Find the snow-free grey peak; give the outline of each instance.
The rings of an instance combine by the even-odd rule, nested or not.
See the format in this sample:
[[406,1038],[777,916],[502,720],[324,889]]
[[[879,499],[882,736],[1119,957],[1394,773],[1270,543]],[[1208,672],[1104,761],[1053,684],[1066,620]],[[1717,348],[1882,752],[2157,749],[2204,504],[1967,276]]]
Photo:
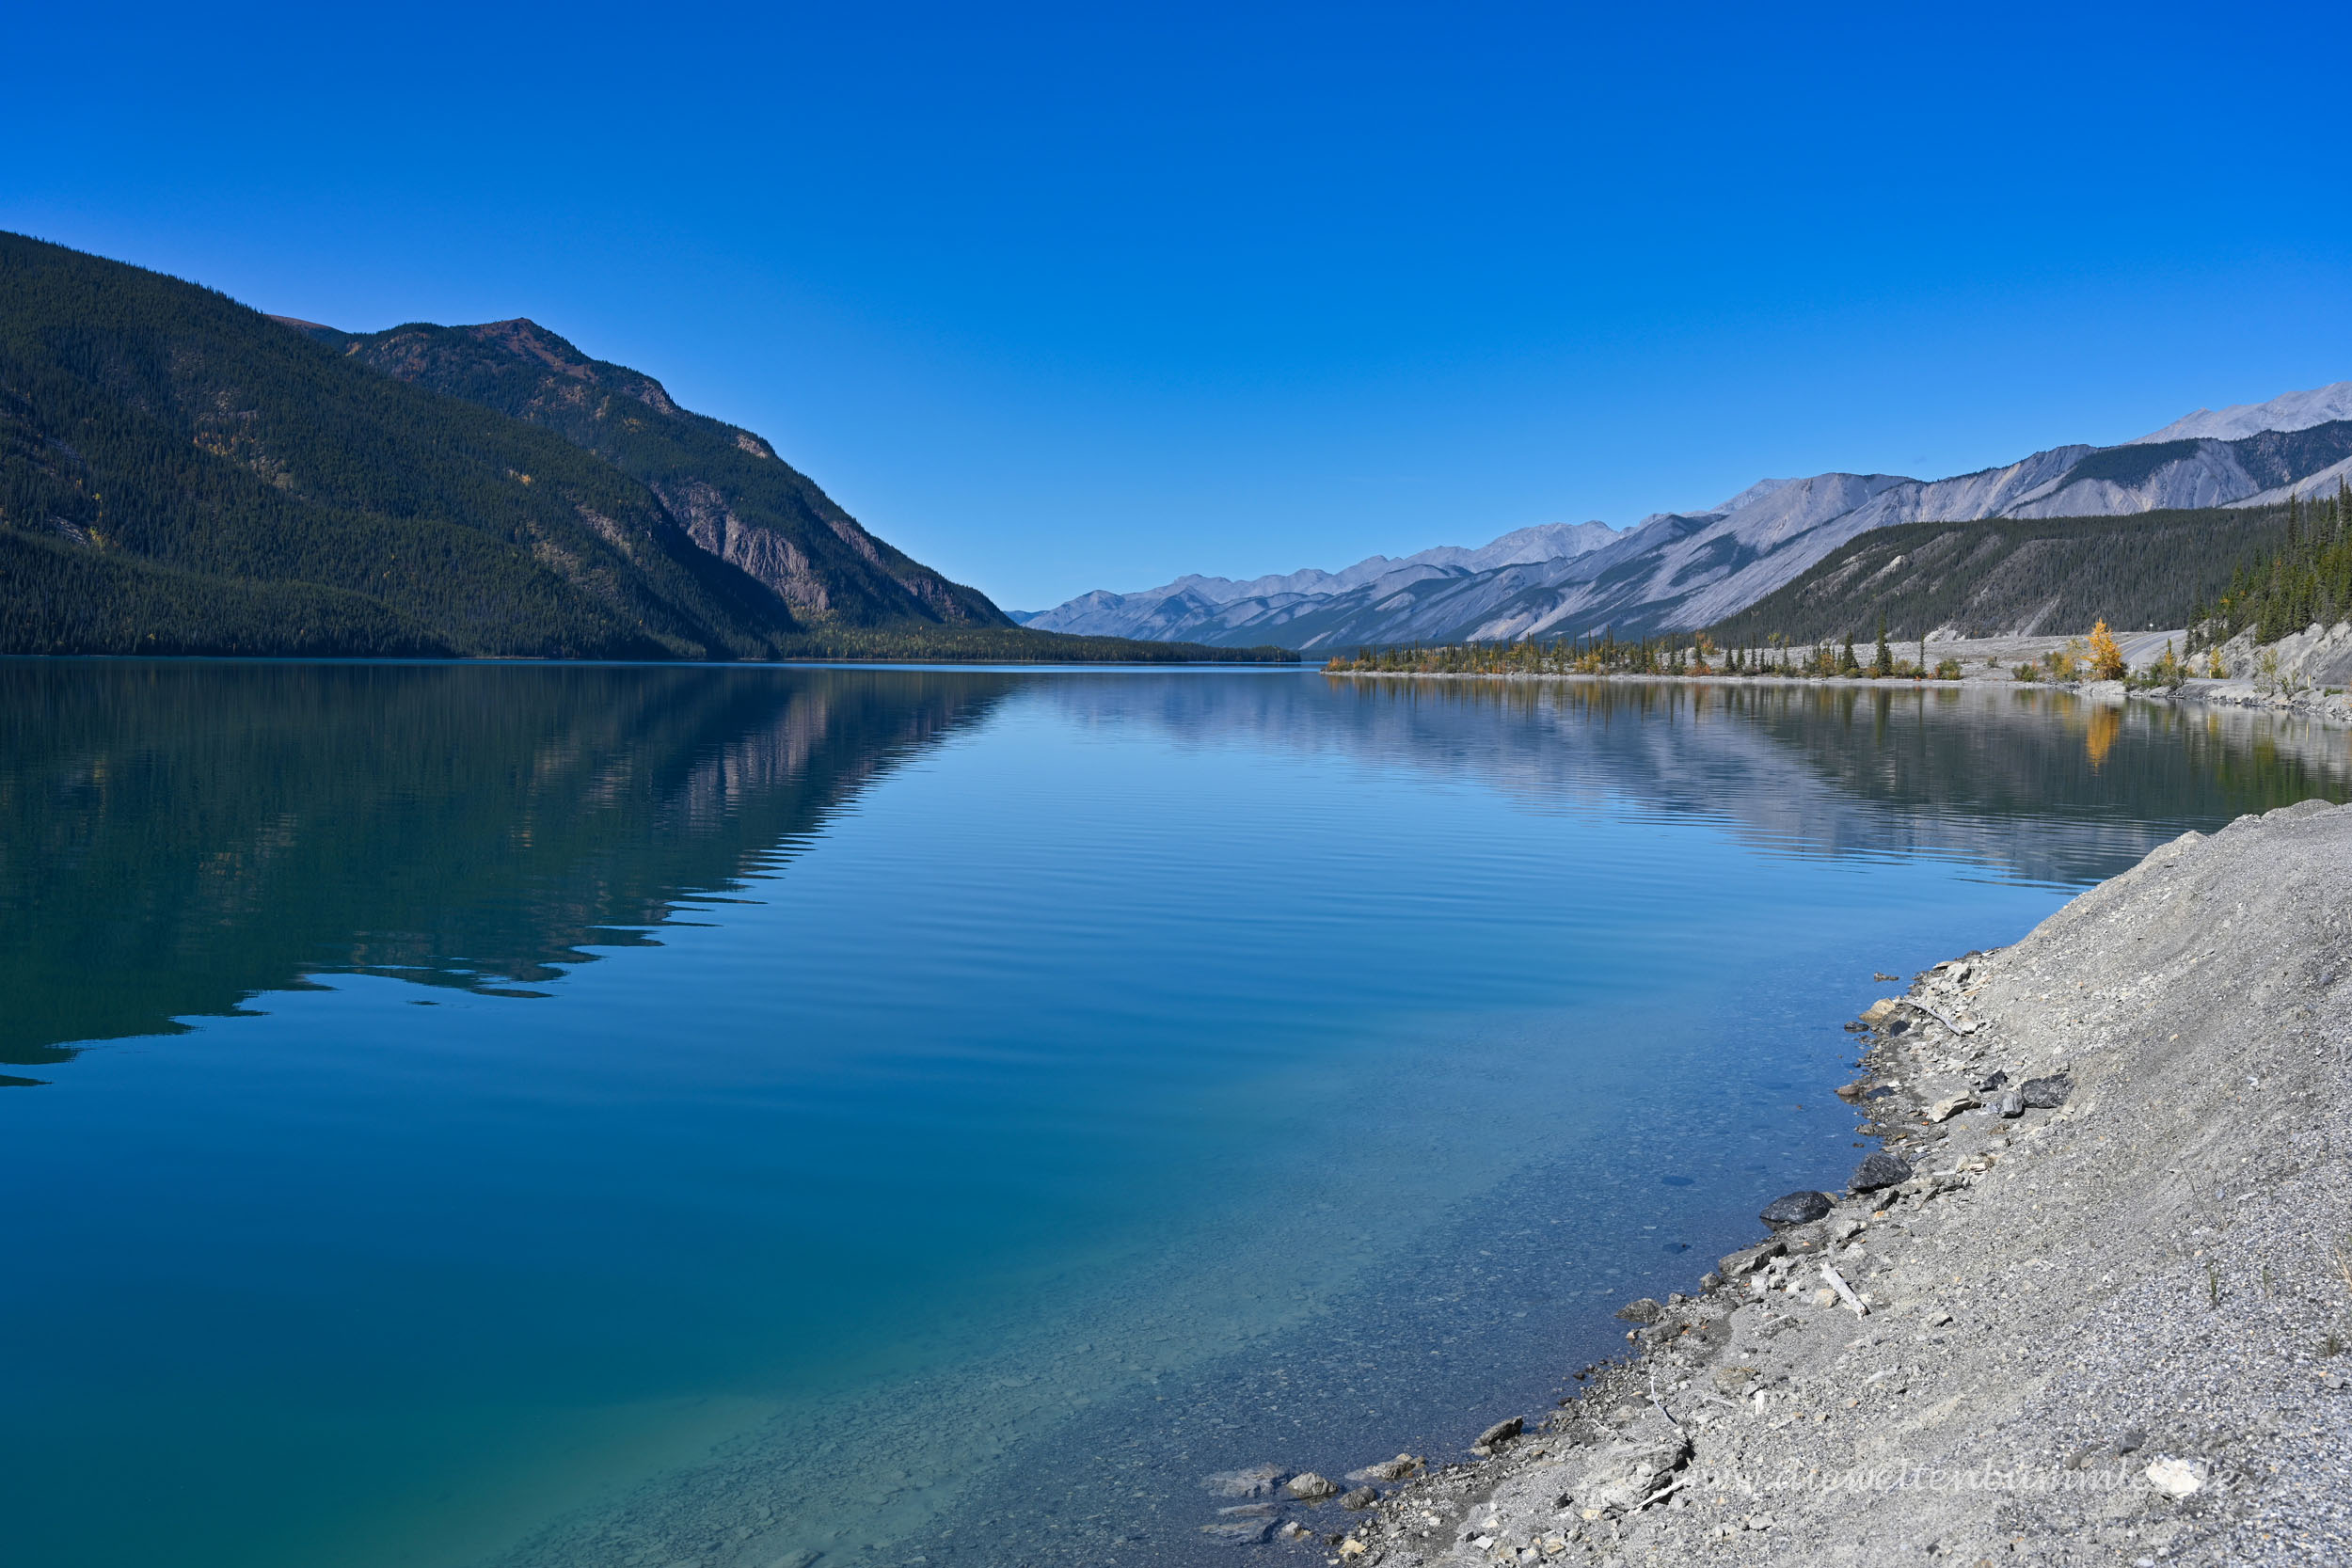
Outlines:
[[[1474,573],[1519,562],[1565,558],[1601,547],[1619,536],[1618,531],[1600,521],[1538,525],[1503,533],[1481,547],[1440,546],[1401,559],[1375,554],[1336,572],[1311,568],[1244,580],[1191,574],[1159,587],[1122,594],[1101,589],[1046,611],[1031,612],[1027,624],[1039,625],[1044,618],[1081,604],[1101,605],[1188,596],[1215,605],[1288,594],[1326,594],[1345,591],[1415,567],[1435,566]],[[1056,625],[1040,625],[1040,629],[1061,629]]]
[[1311,652],[1384,643],[1578,637],[1607,628],[1622,636],[1708,626],[1793,580],[1845,542],[1874,529],[1913,522],[2117,515],[2172,509],[2265,504],[2326,490],[2352,475],[2352,381],[2216,413],[2202,411],[2138,441],[2105,448],[2079,443],[2047,449],[2008,465],[1931,482],[1891,474],[1826,473],[1797,480],[1765,479],[1707,512],[1655,514],[1619,533],[1587,523],[1573,552],[1538,542],[1481,564],[1476,559],[1520,536],[1509,534],[1478,551],[1437,549],[1394,562],[1376,556],[1340,574],[1301,573],[1244,582],[1197,577],[1127,595],[1100,591],[1041,613],[1028,623],[1048,629],[1245,645],[1270,642]]
[[2233,440],[2265,431],[2293,432],[2352,418],[2352,380],[2307,390],[2291,391],[2263,403],[2233,405],[2218,410],[2201,409],[2128,444],[2138,445],[2194,438]]

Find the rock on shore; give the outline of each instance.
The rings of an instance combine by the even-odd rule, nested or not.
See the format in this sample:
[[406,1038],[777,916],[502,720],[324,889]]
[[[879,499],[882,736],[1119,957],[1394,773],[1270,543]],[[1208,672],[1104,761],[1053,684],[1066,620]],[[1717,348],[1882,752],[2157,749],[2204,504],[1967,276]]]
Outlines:
[[1734,1257],[1637,1332],[1640,1354],[1596,1374],[1585,1396],[1475,1462],[1432,1469],[1327,1534],[1295,1535],[1328,1561],[1372,1565],[1993,1562],[2138,1564],[2352,1561],[2352,811],[2309,802],[2171,844],[2062,909],[2017,946],[1937,966],[1915,985],[1898,1034],[1882,1012],[1868,1057],[1872,1085],[1896,1091],[1870,1103],[1907,1171]]

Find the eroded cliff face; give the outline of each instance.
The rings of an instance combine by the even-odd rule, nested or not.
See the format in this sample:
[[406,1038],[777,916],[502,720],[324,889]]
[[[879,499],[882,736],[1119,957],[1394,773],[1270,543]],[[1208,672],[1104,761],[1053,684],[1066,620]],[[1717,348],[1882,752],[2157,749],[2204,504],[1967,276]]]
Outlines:
[[739,567],[775,592],[798,614],[822,619],[830,612],[832,602],[828,586],[804,551],[780,531],[749,525],[731,509],[723,492],[703,480],[650,487],[698,546]]
[[435,388],[546,427],[604,458],[650,489],[696,546],[736,566],[772,592],[798,619],[858,626],[925,621],[947,626],[1010,626],[1012,621],[977,591],[950,581],[877,538],[756,435],[681,408],[657,379],[630,368],[594,359],[538,324],[521,318],[469,326],[405,325],[370,336],[330,335],[350,355],[385,374]]

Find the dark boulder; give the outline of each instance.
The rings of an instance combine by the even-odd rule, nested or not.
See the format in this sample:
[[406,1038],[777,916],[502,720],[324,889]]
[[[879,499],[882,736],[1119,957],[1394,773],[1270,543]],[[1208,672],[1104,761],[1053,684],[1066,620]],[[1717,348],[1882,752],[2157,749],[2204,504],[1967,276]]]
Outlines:
[[1850,1189],[1856,1193],[1867,1193],[1895,1186],[1913,1178],[1914,1170],[1910,1163],[1899,1156],[1880,1150],[1871,1152],[1858,1164],[1849,1182]]
[[2025,1107],[2035,1109],[2054,1109],[2063,1105],[2071,1093],[2073,1086],[2070,1079],[2061,1074],[2027,1080],[2021,1084],[2018,1090]]
[[1816,1191],[1800,1191],[1788,1194],[1769,1204],[1759,1214],[1761,1221],[1776,1229],[1813,1222],[1826,1216],[1834,1207],[1834,1201],[1828,1195]]
[[[1518,1437],[1523,1430],[1523,1418],[1512,1418],[1489,1427],[1476,1439],[1476,1447],[1491,1448]],[[1656,1302],[1648,1302],[1648,1307],[1657,1307]]]

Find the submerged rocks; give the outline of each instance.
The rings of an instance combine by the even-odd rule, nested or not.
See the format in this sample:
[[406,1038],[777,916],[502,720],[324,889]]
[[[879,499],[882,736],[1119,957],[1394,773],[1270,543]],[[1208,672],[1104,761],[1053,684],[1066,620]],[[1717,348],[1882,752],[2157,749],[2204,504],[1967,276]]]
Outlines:
[[2039,1109],[2055,1109],[2063,1105],[2074,1088],[2071,1080],[2062,1074],[2026,1080],[2017,1090],[2025,1108]]
[[1883,1150],[1870,1152],[1858,1165],[1848,1182],[1850,1190],[1857,1194],[1873,1192],[1898,1185],[1910,1180],[1914,1174],[1914,1168],[1908,1160]]
[[1377,1493],[1368,1485],[1344,1494],[1339,1499],[1339,1506],[1349,1511],[1360,1511],[1372,1508],[1377,1501]]
[[1213,1495],[1230,1497],[1259,1497],[1272,1496],[1291,1472],[1271,1464],[1230,1471],[1216,1473],[1203,1478],[1203,1485]]
[[1834,1207],[1834,1202],[1828,1195],[1816,1191],[1800,1191],[1788,1194],[1769,1204],[1759,1214],[1761,1221],[1776,1229],[1810,1223],[1827,1215]]
[[1284,1488],[1292,1497],[1301,1500],[1318,1500],[1338,1495],[1342,1490],[1338,1484],[1311,1471],[1298,1475],[1289,1481]]
[[1400,1454],[1392,1460],[1379,1463],[1347,1473],[1345,1480],[1359,1484],[1372,1481],[1391,1482],[1403,1480],[1420,1467],[1422,1461],[1408,1454]]

